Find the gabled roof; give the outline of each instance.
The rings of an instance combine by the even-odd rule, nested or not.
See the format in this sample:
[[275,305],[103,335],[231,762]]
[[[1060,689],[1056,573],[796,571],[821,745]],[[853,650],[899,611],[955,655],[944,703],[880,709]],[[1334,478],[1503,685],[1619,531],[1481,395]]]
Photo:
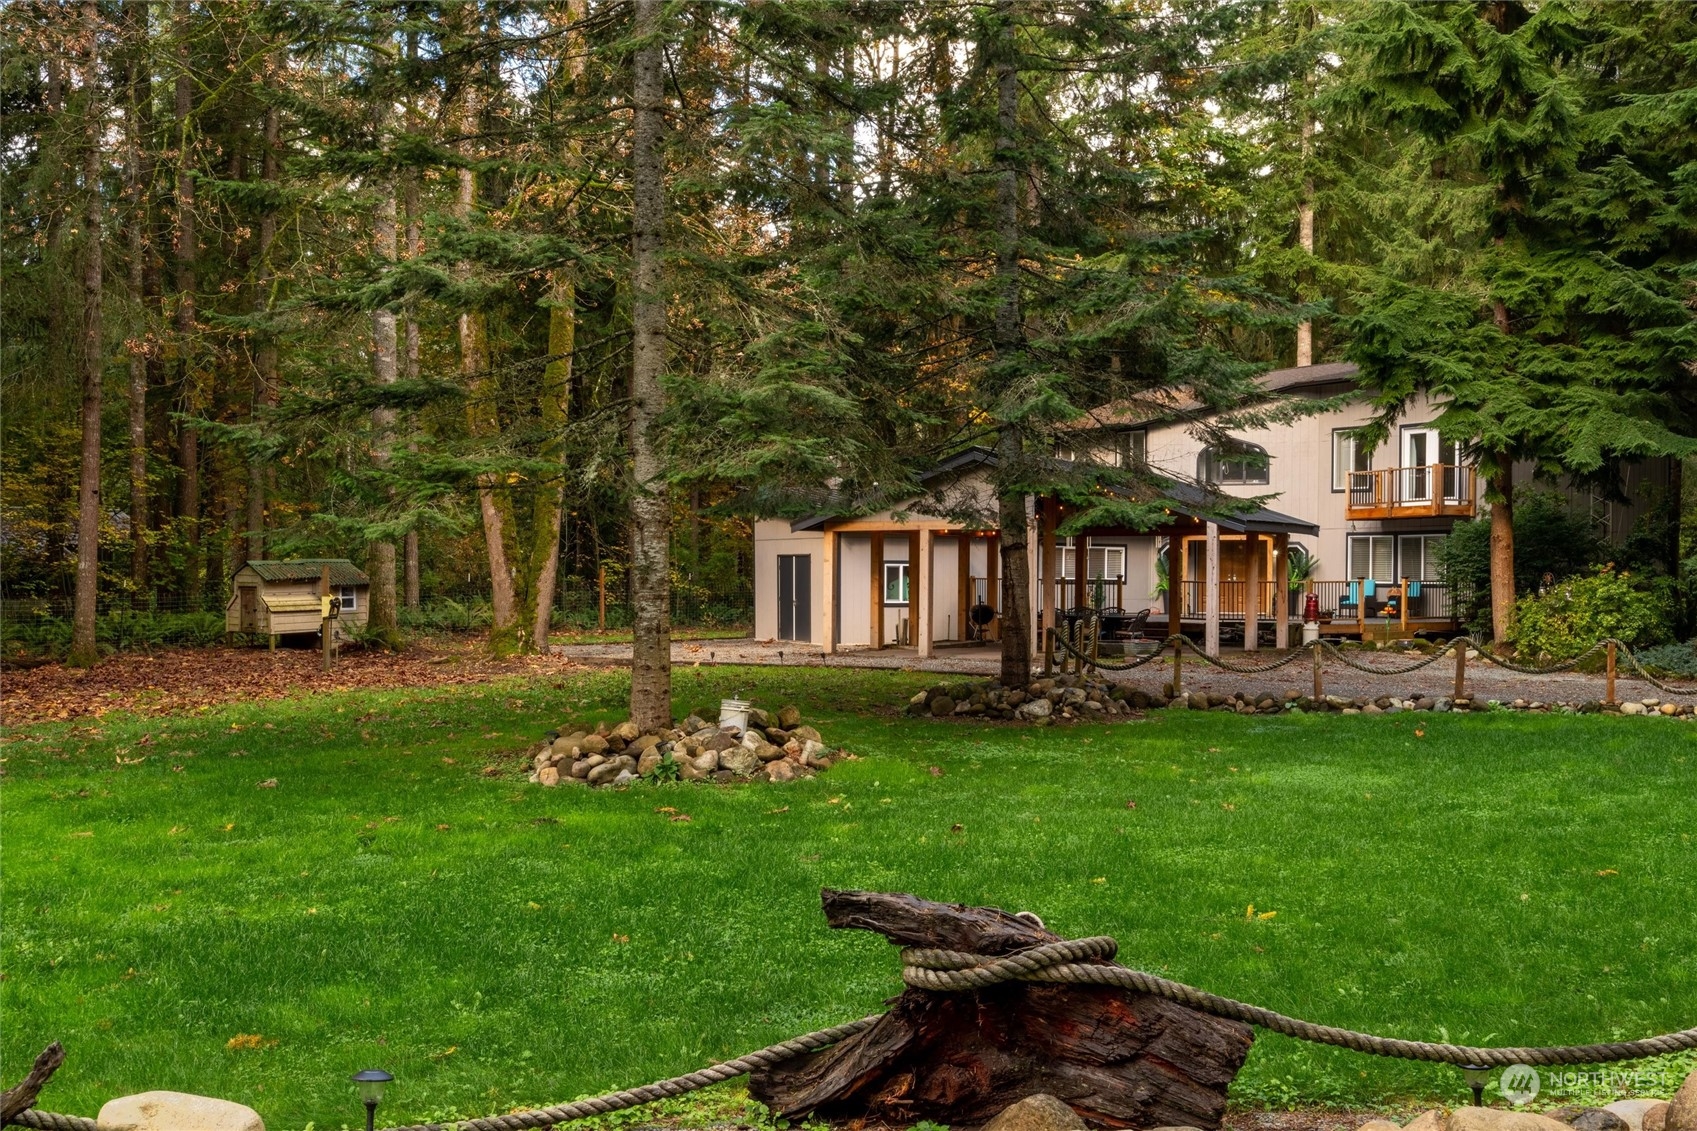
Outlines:
[[1206,514],[1208,495],[1201,486],[1182,480],[1175,480],[1165,494],[1171,501],[1170,510],[1200,521],[1217,523],[1223,530],[1239,533],[1319,535],[1320,530],[1317,524],[1263,507],[1234,514]]
[[[982,446],[972,446],[946,458],[919,476],[920,483],[924,485],[946,476],[980,466],[995,466],[997,458],[993,450]],[[791,522],[791,531],[796,533],[821,530],[829,520],[840,517],[838,512],[817,514]]]
[[262,580],[279,582],[292,581],[318,581],[322,576],[324,567],[329,566],[331,584],[339,586],[367,586],[371,583],[368,576],[347,559],[300,559],[288,561],[249,560],[243,564],[259,575]]

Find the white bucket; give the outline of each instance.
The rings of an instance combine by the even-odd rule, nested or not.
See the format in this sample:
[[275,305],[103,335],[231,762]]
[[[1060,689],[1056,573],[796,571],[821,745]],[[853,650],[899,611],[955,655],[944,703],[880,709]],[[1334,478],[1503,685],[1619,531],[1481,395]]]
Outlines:
[[739,734],[747,730],[752,703],[738,699],[722,699],[721,704],[721,712],[719,722],[720,728],[734,728]]

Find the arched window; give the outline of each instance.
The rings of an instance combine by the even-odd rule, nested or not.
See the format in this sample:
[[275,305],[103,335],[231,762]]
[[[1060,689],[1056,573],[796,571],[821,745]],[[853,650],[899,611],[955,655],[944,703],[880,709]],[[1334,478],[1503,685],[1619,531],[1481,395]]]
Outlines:
[[1265,449],[1257,445],[1241,441],[1234,441],[1228,446],[1205,448],[1198,456],[1197,477],[1201,482],[1218,485],[1265,485],[1269,483],[1269,461]]

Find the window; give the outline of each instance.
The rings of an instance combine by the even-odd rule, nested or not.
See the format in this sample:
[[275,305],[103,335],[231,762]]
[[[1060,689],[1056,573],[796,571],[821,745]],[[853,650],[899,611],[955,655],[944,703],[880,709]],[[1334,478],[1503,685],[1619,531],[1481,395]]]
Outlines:
[[1335,493],[1350,489],[1349,472],[1366,472],[1372,469],[1372,450],[1363,445],[1351,430],[1339,429],[1332,432],[1333,449],[1332,454],[1332,489]]
[[1439,581],[1440,577],[1437,559],[1438,550],[1446,535],[1441,534],[1402,535],[1399,540],[1400,575],[1423,581]]
[[886,604],[907,604],[909,600],[909,565],[905,562],[885,562],[884,567],[884,599]]
[[1198,457],[1198,479],[1203,482],[1218,485],[1265,485],[1269,483],[1269,461],[1264,448],[1243,441],[1233,441],[1228,448],[1205,448]]
[[[1088,553],[1088,570],[1087,579],[1098,579],[1117,580],[1124,577],[1126,551],[1124,546],[1092,546]],[[1059,549],[1058,573],[1061,579],[1074,580],[1077,576],[1075,571],[1076,551],[1070,544]]]
[[1348,579],[1353,580],[1359,578],[1368,578],[1387,583],[1396,581],[1395,554],[1395,539],[1389,535],[1359,535],[1348,538]]
[[1057,459],[1072,462],[1082,459],[1107,466],[1126,467],[1143,462],[1146,450],[1146,431],[1141,429],[1110,433],[1098,442],[1085,446],[1077,447],[1065,444],[1057,444],[1055,454]]
[[357,602],[356,587],[349,585],[337,586],[337,594],[340,600],[340,610],[345,613],[357,610]]

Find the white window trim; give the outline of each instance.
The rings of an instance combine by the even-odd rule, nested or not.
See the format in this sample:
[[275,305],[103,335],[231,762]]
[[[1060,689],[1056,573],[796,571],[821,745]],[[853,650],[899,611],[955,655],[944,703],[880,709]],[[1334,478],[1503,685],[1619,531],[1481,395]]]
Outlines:
[[350,585],[337,586],[337,595],[341,601],[340,610],[344,612],[358,611],[357,587]]
[[1352,434],[1355,430],[1350,428],[1332,429],[1332,478],[1331,489],[1333,493],[1344,493],[1350,489],[1349,477],[1352,472],[1372,470],[1372,451],[1367,452],[1366,468],[1354,467],[1359,450],[1360,438]]
[[[885,561],[883,565],[884,602],[885,606],[908,606],[911,602],[910,571],[908,561]],[[908,594],[906,598],[898,600],[889,597],[892,570],[899,583],[899,591]]]

